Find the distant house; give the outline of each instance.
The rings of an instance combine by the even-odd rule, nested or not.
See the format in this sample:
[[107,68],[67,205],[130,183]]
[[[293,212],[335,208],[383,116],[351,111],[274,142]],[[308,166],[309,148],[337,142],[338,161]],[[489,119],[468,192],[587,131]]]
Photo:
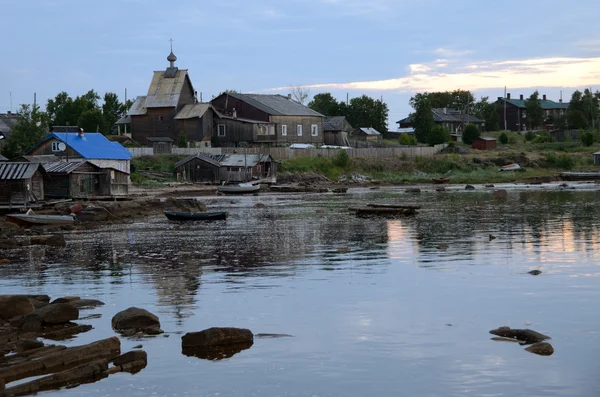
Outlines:
[[473,149],[484,150],[491,150],[496,148],[497,146],[497,142],[495,138],[491,137],[478,137],[473,141],[472,146]]
[[324,141],[325,145],[342,146],[349,146],[348,134],[349,135],[355,130],[347,120],[345,116],[334,116],[332,117],[327,117],[323,123]]
[[[433,108],[432,111],[433,118],[436,125],[440,125],[452,133],[462,133],[462,130],[467,123],[475,124],[480,130],[486,122],[472,115],[463,113],[459,110],[450,108]],[[396,122],[399,126],[398,129],[407,128],[413,128],[412,119],[412,115]]]
[[[106,168],[101,168],[88,161],[77,160],[68,162],[63,160],[56,162],[43,164],[43,166],[46,172],[44,178],[45,196],[51,198],[86,198],[88,199],[120,196],[128,193],[128,186],[120,184],[116,181],[127,179],[127,174],[118,170]],[[113,174],[122,174],[118,177],[113,178]]]
[[[497,113],[499,117],[501,128],[505,128],[504,124],[505,116],[505,106],[506,108],[506,129],[513,131],[526,131],[527,127],[527,121],[526,108],[525,104],[526,100],[522,94],[518,99],[512,99],[510,93],[506,94],[506,101],[503,97],[499,97],[495,103]],[[540,100],[540,104],[544,112],[545,118],[566,116],[569,104],[561,101],[557,102],[547,99],[545,93]],[[541,126],[533,126],[536,128]]]
[[177,175],[179,181],[202,183],[241,182],[246,182],[251,180],[272,179],[276,178],[277,164],[270,155],[260,154],[235,154],[213,155],[195,154],[175,164]]
[[40,163],[18,162],[0,162],[0,205],[5,206],[24,206],[44,200],[44,187],[43,176],[45,172]]
[[4,139],[9,137],[12,133],[12,129],[19,119],[19,115],[13,113],[10,111],[6,113],[0,113],[0,136],[2,136],[5,138],[0,139],[0,151],[3,145]]
[[177,133],[182,131],[186,134],[186,138],[190,147],[210,147],[214,129],[214,123],[215,113],[210,103],[196,103],[186,105],[179,111],[175,117]]
[[358,128],[351,134],[354,139],[370,142],[382,142],[382,134],[373,128]]
[[210,102],[217,114],[215,134],[212,141],[219,146],[239,146],[240,142],[272,145],[287,145],[295,143],[307,143],[320,145],[324,143],[323,128],[324,116],[309,108],[292,100],[290,96],[259,94],[223,93]]
[[154,154],[172,154],[173,139],[166,137],[148,137],[147,140],[149,142],[149,146],[152,146]]

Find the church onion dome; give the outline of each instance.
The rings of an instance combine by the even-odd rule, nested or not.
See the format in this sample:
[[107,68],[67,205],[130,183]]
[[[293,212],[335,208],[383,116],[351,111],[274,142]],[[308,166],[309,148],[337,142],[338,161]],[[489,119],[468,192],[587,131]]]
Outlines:
[[174,62],[178,59],[177,58],[172,51],[171,52],[167,58],[168,61],[170,62]]

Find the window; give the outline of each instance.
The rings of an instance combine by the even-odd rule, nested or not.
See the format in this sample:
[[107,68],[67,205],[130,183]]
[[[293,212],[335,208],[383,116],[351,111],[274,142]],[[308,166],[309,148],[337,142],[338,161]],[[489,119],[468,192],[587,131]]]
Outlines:
[[318,125],[316,124],[312,124],[311,127],[311,135],[314,136],[318,136]]
[[159,121],[163,121],[164,120],[163,116],[159,116]]
[[287,136],[287,125],[282,125],[281,128],[281,135],[283,136]]
[[59,147],[59,143],[61,142],[53,141],[55,142],[52,142],[51,150],[54,152],[56,152],[60,151]]
[[297,136],[302,136],[302,125],[297,125]]
[[217,127],[218,132],[218,136],[220,137],[224,137],[226,134],[226,126],[223,124],[219,124]]

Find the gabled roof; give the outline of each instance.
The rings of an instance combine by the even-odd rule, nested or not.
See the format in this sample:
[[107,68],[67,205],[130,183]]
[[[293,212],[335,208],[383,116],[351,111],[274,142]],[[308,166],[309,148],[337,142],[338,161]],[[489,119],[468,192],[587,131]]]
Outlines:
[[[562,109],[567,109],[570,103],[564,103],[557,102],[550,100],[546,100],[540,99],[540,104],[543,110]],[[506,99],[506,102],[515,106],[522,109],[526,108],[525,104],[526,100],[514,99]],[[497,103],[502,103],[505,101],[499,97]]]
[[263,155],[257,154],[223,154],[219,155],[210,156],[214,159],[219,162],[220,166],[233,167],[253,167],[259,163],[263,157]]
[[55,162],[49,163],[43,165],[43,166],[47,173],[68,174],[74,171],[84,164],[89,162],[85,161],[59,161]]
[[[166,71],[155,71],[148,91],[145,103],[145,108],[175,107],[178,105],[181,92],[186,81],[190,84],[193,93],[193,89],[186,70],[182,69],[170,70],[170,68]],[[174,77],[171,77],[169,71],[174,72]]]
[[146,96],[138,96],[128,111],[128,115],[131,116],[137,116],[144,115],[147,113],[146,104]]
[[252,94],[228,93],[222,95],[227,95],[236,98],[249,104],[250,105],[271,115],[300,116],[309,116],[326,117],[321,114],[284,96],[278,94],[274,95],[270,94]]
[[342,131],[344,128],[344,124],[345,116],[334,116],[330,117],[326,117],[328,118],[324,121],[323,127],[324,131]]
[[496,141],[496,138],[491,137],[487,137],[479,136],[481,137],[477,137],[476,140],[479,139],[479,140],[490,141]]
[[115,124],[130,124],[131,122],[131,115],[127,114],[125,115],[124,115],[115,122]]
[[207,110],[213,106],[209,103],[197,103],[195,104],[188,104],[183,107],[175,117],[176,120],[182,119],[201,118]]
[[27,152],[28,154],[43,143],[51,139],[56,139],[63,142],[86,159],[121,160],[129,160],[133,155],[121,145],[117,142],[111,142],[102,133],[86,133],[80,137],[77,133],[55,132],[48,135],[41,141]]
[[174,142],[173,139],[172,139],[168,137],[147,137],[146,139],[151,142],[166,142],[170,143]]
[[19,115],[17,114],[0,114],[0,133],[1,133],[7,137],[11,135],[12,129],[19,119]]
[[372,128],[368,127],[370,128],[360,128],[358,129],[364,133],[364,134],[369,135],[382,135],[376,129]]
[[[450,123],[467,123],[482,124],[486,122],[472,115],[468,114],[463,114],[458,110],[450,108],[433,108],[432,113],[434,120],[434,122],[439,123],[445,122]],[[398,124],[412,124],[412,115],[407,117],[396,122]]]
[[0,153],[0,161],[8,161],[8,159],[2,155]]
[[0,162],[0,180],[16,180],[29,179],[33,176],[40,166],[40,163],[32,163],[10,162]]
[[189,162],[194,159],[199,159],[217,167],[220,167],[220,163],[212,158],[211,156],[198,153],[193,155],[192,155],[176,163],[175,162],[174,168],[177,168]]
[[60,158],[54,155],[33,155],[31,156],[27,155],[23,155],[16,160],[23,159],[28,162],[35,163],[45,164],[47,163],[56,162],[60,160]]

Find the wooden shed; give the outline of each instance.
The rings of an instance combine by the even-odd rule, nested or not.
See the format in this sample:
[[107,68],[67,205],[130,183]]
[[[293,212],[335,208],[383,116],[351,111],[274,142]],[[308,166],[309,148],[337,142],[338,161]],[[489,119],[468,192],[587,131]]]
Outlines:
[[202,154],[195,154],[175,164],[178,181],[202,183],[241,182],[246,182],[252,180],[260,180],[267,179],[273,182],[276,178],[277,164],[270,155],[260,154],[231,154],[215,155],[211,156]]
[[600,165],[600,152],[597,152],[593,153],[593,160],[595,165]]
[[220,171],[221,165],[214,159],[207,155],[200,154],[196,154],[176,163],[175,167],[177,174],[177,180],[181,182],[196,182],[213,183],[218,184],[220,181]]
[[31,203],[35,203],[44,199],[44,190],[43,175],[45,172],[43,168],[39,163],[7,162],[0,162],[0,205],[11,207],[15,205],[19,206],[23,205],[26,206]]
[[495,138],[491,137],[478,137],[473,141],[472,146],[473,149],[484,150],[491,150],[496,148],[497,146],[497,141]]
[[173,139],[166,137],[147,137],[147,139],[152,147],[153,147],[153,151],[154,155],[161,154],[172,154]]

